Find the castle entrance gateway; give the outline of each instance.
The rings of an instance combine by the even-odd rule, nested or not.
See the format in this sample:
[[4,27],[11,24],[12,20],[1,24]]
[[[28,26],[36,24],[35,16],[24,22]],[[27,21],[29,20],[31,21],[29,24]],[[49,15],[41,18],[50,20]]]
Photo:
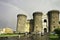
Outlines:
[[44,28],[44,33],[47,33],[47,28]]

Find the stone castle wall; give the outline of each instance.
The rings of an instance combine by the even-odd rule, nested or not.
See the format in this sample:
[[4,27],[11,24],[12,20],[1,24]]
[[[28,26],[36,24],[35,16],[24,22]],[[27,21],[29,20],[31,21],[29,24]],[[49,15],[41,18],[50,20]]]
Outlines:
[[17,17],[17,32],[22,33],[26,32],[25,31],[26,25],[27,16],[23,14],[18,14]]
[[[48,31],[54,31],[54,29],[56,29],[56,28],[60,28],[60,23],[59,23],[59,11],[58,10],[52,10],[50,11],[46,14],[48,16],[47,19],[49,21],[45,22],[45,24],[43,23],[45,21],[42,18],[43,13],[42,12],[35,12],[33,13],[33,19],[32,20],[27,20],[27,16],[23,14],[19,14],[17,15],[17,31],[21,33],[25,33],[25,32],[36,32],[36,33],[42,32],[42,30],[44,30],[45,27]],[[45,17],[43,17],[44,19]],[[44,25],[43,24],[44,24]],[[45,24],[46,24],[46,25]],[[45,25],[45,26],[44,26]]]
[[59,11],[57,10],[51,10],[53,11],[49,11],[48,14],[49,25],[50,31],[55,31],[53,30],[59,27],[59,22],[58,24],[59,20]]
[[35,12],[34,14],[33,12],[33,16],[34,26],[34,32],[41,32],[42,26],[42,13],[40,12]]

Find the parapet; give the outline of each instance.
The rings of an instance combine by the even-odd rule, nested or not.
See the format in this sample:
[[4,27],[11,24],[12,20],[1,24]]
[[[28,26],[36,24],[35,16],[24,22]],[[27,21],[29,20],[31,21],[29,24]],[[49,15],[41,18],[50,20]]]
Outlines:
[[57,12],[59,12],[59,10],[52,10],[48,11],[48,13]]
[[33,16],[36,15],[42,15],[44,13],[40,12],[35,12],[34,11]]
[[48,11],[47,15],[50,15],[52,13],[58,13],[59,15],[59,10],[52,10]]
[[22,14],[18,14],[17,17],[22,16],[28,17],[26,15]]

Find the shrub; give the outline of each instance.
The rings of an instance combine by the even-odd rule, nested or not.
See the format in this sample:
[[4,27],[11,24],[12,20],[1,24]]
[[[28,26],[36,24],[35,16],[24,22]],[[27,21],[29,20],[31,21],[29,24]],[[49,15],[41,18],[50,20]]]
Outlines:
[[58,28],[54,30],[55,33],[60,35],[60,28]]

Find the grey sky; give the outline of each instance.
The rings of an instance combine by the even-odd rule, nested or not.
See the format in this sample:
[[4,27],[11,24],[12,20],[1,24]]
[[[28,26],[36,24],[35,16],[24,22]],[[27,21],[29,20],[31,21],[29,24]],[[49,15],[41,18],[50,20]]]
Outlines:
[[32,18],[32,13],[36,11],[40,11],[44,13],[47,13],[49,10],[56,9],[60,11],[60,0],[0,0],[0,28],[6,27],[10,27],[14,29],[16,29],[17,15],[18,14],[20,13],[21,15],[22,13],[27,15],[29,17],[27,18]]

